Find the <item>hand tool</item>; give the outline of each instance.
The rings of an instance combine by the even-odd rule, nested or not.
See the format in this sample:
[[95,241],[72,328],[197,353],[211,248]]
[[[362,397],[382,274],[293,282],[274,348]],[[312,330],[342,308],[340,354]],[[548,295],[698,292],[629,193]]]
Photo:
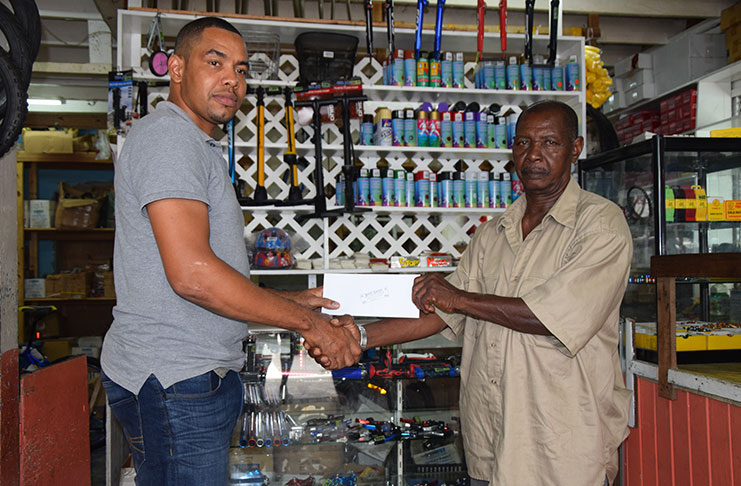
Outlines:
[[478,63],[483,56],[484,25],[485,10],[487,6],[485,0],[478,0],[477,7],[478,28],[477,33],[477,52],[475,62]]
[[500,0],[499,5],[500,29],[500,37],[502,56],[503,59],[506,59],[507,39],[506,27],[507,23],[507,0]]
[[366,39],[367,45],[368,55],[372,57],[373,55],[373,30],[372,20],[373,0],[364,0],[365,21],[366,31]]
[[524,55],[525,59],[530,66],[533,64],[532,41],[534,17],[534,12],[535,0],[525,0],[525,42]]
[[446,0],[437,0],[436,20],[435,33],[434,48],[432,58],[433,59],[439,60],[440,58],[441,36],[443,17],[444,8]]
[[394,7],[393,0],[385,0],[384,5],[384,9],[386,14],[387,28],[388,54],[389,60],[394,55],[395,49],[394,24]]
[[303,199],[301,188],[298,181],[298,160],[296,152],[296,148],[292,96],[292,88],[286,87],[282,90],[285,97],[285,106],[284,104],[286,129],[288,138],[287,142],[287,150],[284,154],[284,161],[289,167],[289,193],[286,201],[276,202],[277,205],[283,206],[303,204],[311,202],[311,199]]
[[258,86],[256,90],[257,98],[257,171],[258,174],[257,185],[254,192],[253,198],[256,203],[261,203],[267,199],[267,192],[265,186],[265,140],[264,125],[265,121],[264,114],[264,106],[265,88]]
[[547,63],[550,67],[554,67],[557,53],[557,45],[559,17],[559,8],[560,0],[551,0],[550,5],[550,13],[549,42],[548,46],[549,52]]
[[421,47],[422,28],[424,12],[424,7],[429,4],[429,0],[417,0],[417,16],[416,25],[415,48],[414,53],[415,59],[419,59]]

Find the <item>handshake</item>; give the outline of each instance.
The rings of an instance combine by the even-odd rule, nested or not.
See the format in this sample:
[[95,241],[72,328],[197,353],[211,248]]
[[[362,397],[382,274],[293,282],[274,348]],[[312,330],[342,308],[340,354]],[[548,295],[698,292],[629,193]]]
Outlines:
[[[322,366],[327,369],[338,369],[351,366],[358,362],[362,354],[361,343],[361,331],[351,315],[331,316],[314,313],[310,329],[303,331],[304,345],[310,355]],[[446,312],[456,312],[456,296],[459,291],[438,274],[428,274],[416,278],[412,290],[411,300],[423,315],[434,313],[436,308]],[[376,343],[371,337],[370,343],[364,343],[372,346],[393,344],[411,340],[401,328],[414,329],[414,319],[384,320],[387,325],[393,321],[395,329],[393,342]],[[336,310],[340,307],[339,303],[321,296],[322,288],[315,288],[303,292],[312,296],[303,303],[315,310],[322,307]],[[374,327],[375,323],[371,323],[368,328]]]

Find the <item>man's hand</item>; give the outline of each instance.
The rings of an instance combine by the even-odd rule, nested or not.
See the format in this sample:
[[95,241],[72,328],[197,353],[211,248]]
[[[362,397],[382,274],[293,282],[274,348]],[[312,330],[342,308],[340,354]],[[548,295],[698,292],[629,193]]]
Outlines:
[[353,365],[359,360],[362,353],[359,343],[359,332],[351,316],[341,316],[330,321],[321,316],[311,330],[303,333],[306,348],[310,355],[315,358],[320,365],[327,369],[338,369]]
[[323,287],[316,287],[301,291],[284,294],[283,295],[300,305],[307,307],[315,311],[318,311],[322,308],[333,309],[337,309],[341,306],[338,302],[323,297]]
[[412,291],[412,299],[417,308],[422,312],[426,314],[434,313],[435,307],[447,313],[456,312],[456,302],[460,295],[461,291],[446,281],[440,274],[434,273],[429,273],[415,279]]

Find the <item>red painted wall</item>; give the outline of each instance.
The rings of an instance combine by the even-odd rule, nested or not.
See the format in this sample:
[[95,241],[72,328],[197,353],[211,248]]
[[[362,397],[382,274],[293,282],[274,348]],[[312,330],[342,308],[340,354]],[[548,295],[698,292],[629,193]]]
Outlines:
[[624,486],[675,486],[741,486],[741,407],[678,390],[676,400],[667,400],[658,396],[658,385],[643,378],[637,378],[636,385],[637,411],[637,427],[631,431],[624,444]]
[[20,402],[21,417],[20,426],[20,454],[21,486],[53,485],[90,486],[89,424],[87,380],[87,365],[84,356],[53,365],[22,377],[21,381]]

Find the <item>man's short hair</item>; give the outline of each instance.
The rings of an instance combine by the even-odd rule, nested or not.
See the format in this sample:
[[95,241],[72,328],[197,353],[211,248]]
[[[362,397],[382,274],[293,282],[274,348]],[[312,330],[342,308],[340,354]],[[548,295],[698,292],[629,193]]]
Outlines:
[[570,141],[574,141],[578,136],[578,117],[575,111],[568,105],[560,101],[546,100],[542,100],[534,103],[528,106],[519,116],[516,125],[516,130],[525,115],[535,113],[556,112],[561,116]]
[[200,37],[204,29],[209,28],[219,28],[236,34],[241,36],[241,33],[230,23],[222,18],[209,16],[199,18],[188,23],[181,29],[177,35],[175,45],[175,54],[184,57],[188,56],[192,46]]

